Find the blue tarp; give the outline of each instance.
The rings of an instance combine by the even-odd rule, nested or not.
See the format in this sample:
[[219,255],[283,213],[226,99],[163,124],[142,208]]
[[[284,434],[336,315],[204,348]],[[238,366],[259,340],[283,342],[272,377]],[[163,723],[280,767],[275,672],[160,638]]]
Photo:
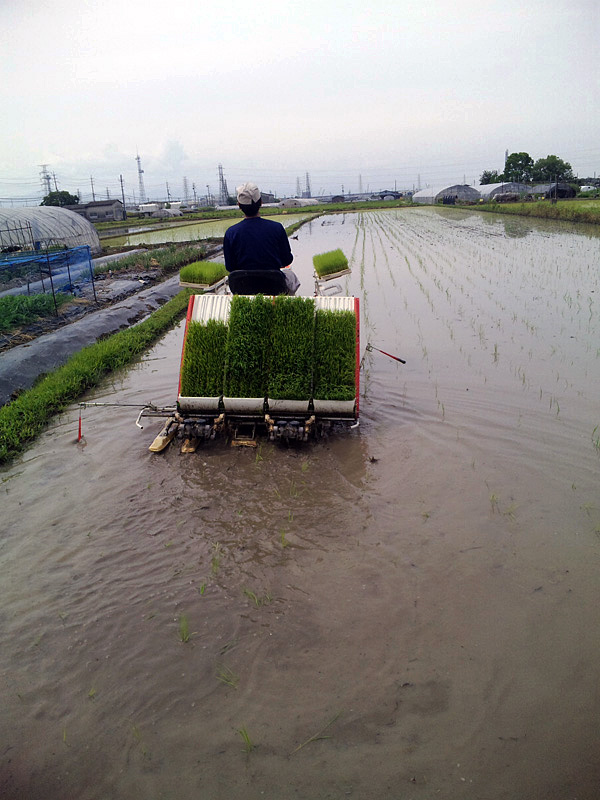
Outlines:
[[16,277],[22,277],[27,283],[5,291],[0,291],[0,295],[62,291],[72,291],[75,283],[80,284],[93,280],[93,269],[90,247],[86,245],[57,251],[31,251],[0,254],[0,287],[11,278],[11,273]]

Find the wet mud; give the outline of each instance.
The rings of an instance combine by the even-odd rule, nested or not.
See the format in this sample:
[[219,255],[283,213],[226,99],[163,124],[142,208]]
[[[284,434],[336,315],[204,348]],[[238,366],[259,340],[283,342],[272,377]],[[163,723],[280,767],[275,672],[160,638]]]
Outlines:
[[406,359],[404,366],[375,351],[364,353],[359,430],[290,449],[263,442],[254,451],[214,442],[185,457],[175,446],[157,457],[146,450],[159,424],[135,428],[136,404],[174,402],[183,328],[171,331],[137,364],[114,375],[86,399],[123,405],[84,409],[78,444],[78,409],[62,415],[21,459],[0,472],[2,507],[0,616],[3,699],[0,793],[3,798],[283,798],[528,798],[593,800],[599,784],[598,717],[600,506],[597,477],[600,464],[599,238],[529,221],[516,237],[507,221],[473,214],[406,209],[316,220],[300,229],[292,250],[303,290],[311,286],[311,255],[341,247],[351,260],[352,275],[341,280],[343,291],[362,298],[362,341]]

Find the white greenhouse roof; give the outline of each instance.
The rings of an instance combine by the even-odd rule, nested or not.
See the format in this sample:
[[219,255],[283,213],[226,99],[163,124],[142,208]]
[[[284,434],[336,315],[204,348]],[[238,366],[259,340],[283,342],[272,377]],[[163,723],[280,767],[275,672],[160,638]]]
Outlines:
[[454,185],[449,185],[426,188],[414,193],[412,197],[413,202],[422,203],[435,202],[446,195],[458,195],[459,199],[479,200],[480,194],[477,188],[464,184],[456,184]]
[[92,224],[81,215],[60,207],[40,206],[40,207],[0,208],[0,249],[19,243],[25,250],[30,246],[29,228],[36,249],[59,244],[68,247],[89,246],[93,255],[102,252],[98,235]]
[[528,193],[528,188],[525,184],[514,182],[505,182],[501,183],[497,183],[481,185],[477,187],[483,198],[492,197],[497,194],[506,193],[515,193],[524,194]]

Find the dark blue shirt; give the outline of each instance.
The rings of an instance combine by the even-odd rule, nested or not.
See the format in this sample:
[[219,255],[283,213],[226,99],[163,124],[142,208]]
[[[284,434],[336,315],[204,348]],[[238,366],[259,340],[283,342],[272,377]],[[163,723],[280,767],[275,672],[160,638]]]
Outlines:
[[290,265],[293,259],[288,238],[282,223],[258,217],[246,218],[226,230],[224,238],[224,248],[225,266],[228,271],[261,269],[266,270],[274,270]]

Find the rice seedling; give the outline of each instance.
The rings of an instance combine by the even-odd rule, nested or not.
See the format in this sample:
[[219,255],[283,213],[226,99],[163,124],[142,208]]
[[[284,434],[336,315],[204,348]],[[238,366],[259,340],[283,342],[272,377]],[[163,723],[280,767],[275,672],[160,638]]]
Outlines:
[[348,269],[348,260],[341,249],[338,249],[313,256],[313,264],[316,272],[319,278]]
[[88,694],[88,698],[92,700],[94,700],[96,696],[97,693],[96,689],[92,687],[89,691]]
[[221,546],[219,542],[213,545],[214,552],[211,561],[211,570],[213,575],[217,574],[219,569],[221,558]]
[[239,683],[239,676],[235,672],[225,665],[221,664],[218,668],[217,675],[218,680],[236,690]]
[[185,344],[181,376],[181,394],[185,397],[213,397],[222,395],[225,364],[225,354],[228,330],[224,322],[217,320],[208,320],[206,324],[198,322],[190,322],[188,326]]
[[141,253],[136,253],[119,260],[107,262],[101,265],[95,266],[94,271],[96,275],[109,272],[119,272],[134,269],[148,270],[158,267],[164,272],[172,272],[186,264],[198,261],[198,257],[206,254],[206,247],[169,245],[170,246]]
[[273,323],[271,343],[271,358],[268,391],[269,397],[302,400],[309,400],[311,392],[314,338],[314,302],[311,298],[277,296],[273,304]]
[[232,300],[229,321],[229,334],[227,338],[224,395],[231,397],[263,397],[267,395],[269,356],[274,309],[272,301],[259,294],[253,298],[237,295]]
[[356,392],[355,378],[356,364],[356,319],[354,313],[349,311],[329,311],[317,310],[315,324],[314,367],[314,388],[313,395],[315,399],[346,401],[354,399]]
[[598,425],[593,429],[591,437],[592,443],[595,449],[600,453],[600,438],[599,427]]
[[245,726],[243,726],[237,731],[241,737],[244,743],[244,751],[248,754],[253,750],[255,746]]
[[224,265],[219,263],[207,261],[196,261],[181,268],[180,273],[180,282],[200,285],[205,286],[209,286],[217,282],[226,276],[227,272]]
[[289,754],[292,755],[296,753],[309,744],[320,740],[332,738],[324,733],[340,716],[342,712],[340,711],[330,720],[315,734],[302,743]]
[[289,546],[289,541],[287,540],[286,533],[285,529],[281,529],[280,534],[280,541],[282,548],[285,548]]
[[256,607],[260,607],[269,603],[272,602],[272,596],[268,593],[260,597],[250,590],[244,587],[243,592],[247,597],[253,601]]
[[185,643],[189,642],[191,635],[189,628],[189,621],[185,615],[181,615],[178,620],[179,635],[181,642]]

